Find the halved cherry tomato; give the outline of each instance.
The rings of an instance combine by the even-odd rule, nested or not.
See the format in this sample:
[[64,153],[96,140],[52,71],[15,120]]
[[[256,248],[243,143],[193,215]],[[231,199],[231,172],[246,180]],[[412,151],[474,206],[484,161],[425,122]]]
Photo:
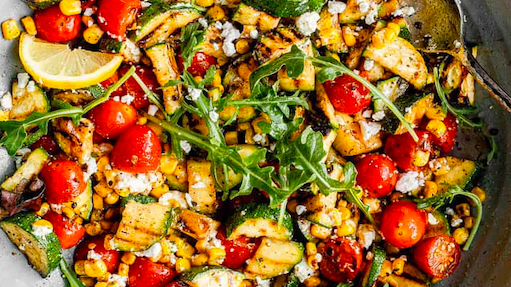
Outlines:
[[[197,52],[194,56],[190,65],[190,66],[187,71],[189,72],[194,76],[198,76],[203,77],[211,66],[216,64],[217,62],[215,57],[208,55],[202,52]],[[184,65],[183,64],[183,59],[180,55],[178,58],[178,65],[181,71],[182,70],[183,70]]]
[[452,274],[459,264],[461,256],[461,251],[460,247],[452,236],[446,235],[441,235],[429,238],[422,241],[414,248],[414,258],[415,262],[419,268],[430,276],[436,278],[445,278]]
[[418,168],[414,163],[415,158],[419,152],[431,152],[431,134],[428,132],[420,130],[415,130],[415,131],[419,139],[417,143],[409,133],[405,133],[397,135],[390,135],[385,144],[385,154],[389,156],[395,162],[397,167],[404,171],[415,170]]
[[112,166],[122,171],[137,173],[144,173],[157,170],[161,157],[161,147],[159,139],[155,132],[150,128],[144,125],[135,125],[128,128],[118,139],[111,154],[111,162]]
[[[119,75],[117,71],[111,76],[111,77],[104,81],[99,84],[104,88],[107,89],[112,85],[119,81]],[[114,93],[120,90],[121,88],[121,87],[114,92]]]
[[[439,137],[432,133],[431,134],[431,139],[433,144],[437,147],[444,153],[449,153],[453,149],[455,142],[458,130],[458,121],[456,117],[451,113],[447,113],[447,114],[443,121],[447,129],[445,133]],[[421,124],[420,128],[425,129],[429,120],[424,120]]]
[[107,33],[110,36],[118,40],[122,40],[125,38],[127,29],[135,20],[138,13],[141,8],[141,0],[100,0],[98,4],[98,23],[101,29]]
[[129,279],[128,277],[130,287],[161,287],[165,286],[171,282],[174,278],[176,274],[174,270],[169,268],[165,265],[153,262],[146,258],[139,257],[135,261],[129,268]]
[[380,198],[389,195],[396,185],[398,174],[395,164],[387,155],[369,154],[360,157],[356,162],[356,168],[358,172],[357,178],[357,182],[363,189],[367,190],[369,197]]
[[319,265],[321,274],[328,279],[337,283],[345,283],[354,279],[362,268],[363,260],[363,250],[359,243],[355,240],[347,237],[343,237],[330,241],[323,245],[319,245],[318,252],[322,255],[322,259]]
[[55,160],[44,166],[41,172],[41,178],[46,187],[45,194],[48,203],[55,204],[59,204],[69,202],[85,190],[86,184],[83,173],[78,164],[73,161],[65,160]]
[[50,210],[45,214],[44,219],[48,220],[53,226],[53,230],[56,235],[59,239],[62,249],[68,249],[77,245],[80,240],[82,240],[85,235],[85,228],[81,225],[71,220],[63,215],[57,213],[51,210]]
[[107,139],[114,139],[121,135],[125,131],[136,123],[138,118],[137,111],[133,106],[117,101],[110,99],[91,110],[88,115],[89,119],[95,124],[95,132]]
[[60,148],[52,137],[48,135],[43,135],[33,144],[29,147],[33,150],[37,148],[42,148],[46,150],[49,154],[53,155],[57,154],[60,150]]
[[248,259],[252,257],[259,246],[260,245],[260,241],[253,242],[250,238],[243,236],[231,240],[226,238],[224,230],[219,230],[217,234],[217,238],[222,241],[222,245],[225,247],[226,255],[222,265],[229,268],[234,269],[241,267]]
[[121,256],[119,251],[115,250],[107,250],[104,246],[104,236],[100,236],[98,237],[91,237],[86,239],[79,244],[75,250],[74,257],[74,261],[80,260],[84,260],[88,259],[89,250],[90,252],[92,249],[95,254],[99,255],[107,267],[107,271],[111,273],[116,271],[119,265]]
[[335,109],[341,113],[354,114],[362,110],[371,103],[371,96],[368,89],[365,86],[355,79],[348,75],[342,75],[331,81],[326,81],[323,85],[327,94]]
[[384,240],[396,247],[402,249],[411,247],[421,240],[425,233],[427,222],[426,212],[418,209],[414,203],[407,201],[398,201],[387,206],[383,212],[383,215],[381,221],[380,231]]
[[[135,98],[132,104],[136,109],[140,109],[148,106],[149,102],[148,98],[146,94],[134,78],[130,77],[124,84],[122,87],[123,94],[129,94]],[[137,65],[135,71],[136,73],[151,91],[157,93],[159,85],[153,72],[151,68],[143,65]],[[129,66],[123,66],[120,70],[121,77],[129,70]]]
[[35,11],[34,20],[37,30],[38,37],[49,42],[67,42],[75,38],[79,35],[81,26],[81,15],[76,15],[68,16],[63,14],[60,9],[58,4],[47,9]]

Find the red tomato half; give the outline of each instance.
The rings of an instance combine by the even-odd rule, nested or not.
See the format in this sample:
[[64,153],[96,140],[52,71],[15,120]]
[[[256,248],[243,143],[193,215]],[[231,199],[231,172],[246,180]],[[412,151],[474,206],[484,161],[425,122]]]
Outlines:
[[111,273],[115,272],[119,265],[121,256],[119,251],[115,250],[107,250],[104,246],[104,236],[97,237],[92,237],[88,238],[80,243],[77,247],[74,254],[74,260],[84,260],[88,259],[88,254],[91,249],[94,253],[99,255],[105,263],[107,267],[107,271]]
[[141,0],[100,0],[98,4],[98,23],[101,29],[106,32],[110,36],[119,40],[125,39],[127,29],[135,20],[138,13],[141,8]]
[[114,139],[121,135],[125,131],[136,123],[138,117],[136,109],[132,106],[121,102],[110,99],[96,107],[89,112],[88,116],[95,126],[95,132],[107,139]]
[[385,144],[385,154],[389,156],[395,162],[397,167],[405,171],[414,170],[418,168],[414,164],[414,159],[417,153],[421,151],[424,152],[431,152],[431,134],[428,132],[420,130],[415,130],[415,131],[419,139],[417,143],[409,133],[405,133],[397,135],[390,135],[387,140]]
[[[449,153],[453,149],[455,142],[458,130],[458,121],[456,117],[451,113],[447,113],[447,115],[443,121],[447,129],[445,134],[439,137],[432,133],[431,136],[432,143],[437,147],[444,153]],[[425,129],[429,121],[427,119],[421,123],[421,129]]]
[[327,94],[335,109],[341,113],[354,114],[359,112],[369,105],[371,102],[371,97],[369,94],[369,90],[362,84],[355,79],[348,75],[342,75],[331,81],[326,81],[323,85]]
[[222,264],[224,266],[229,268],[234,269],[241,267],[246,261],[252,257],[259,246],[261,241],[256,242],[252,242],[250,238],[243,236],[239,237],[235,239],[227,239],[224,230],[220,230],[217,234],[217,238],[221,240],[226,252],[226,256]]
[[[122,87],[123,94],[129,94],[135,98],[132,104],[136,109],[140,109],[149,106],[149,101],[147,96],[140,85],[138,84],[134,78],[130,77],[124,84]],[[151,68],[143,65],[137,66],[135,71],[136,73],[151,91],[157,93],[159,85],[153,72]],[[129,66],[123,66],[120,70],[121,77],[129,70]]]
[[367,190],[369,197],[380,198],[389,195],[395,187],[398,177],[398,173],[394,163],[388,156],[376,154],[369,154],[360,157],[356,162],[356,168],[358,172],[357,179],[357,183],[365,190]]
[[155,263],[148,259],[139,257],[135,261],[129,268],[129,279],[128,277],[130,287],[161,287],[165,286],[171,282],[174,278],[176,274],[174,270],[169,268],[165,265],[157,263]]
[[60,204],[68,202],[72,200],[85,190],[86,184],[83,173],[78,164],[73,161],[65,160],[54,160],[44,167],[41,172],[41,178],[46,187],[45,194],[48,203],[55,204]]
[[415,247],[414,254],[414,258],[415,262],[419,268],[430,276],[436,278],[445,278],[452,274],[459,264],[461,256],[461,251],[460,247],[452,236],[444,235],[441,235],[429,238],[422,241]]
[[75,38],[79,35],[81,26],[81,15],[76,15],[68,16],[63,14],[60,9],[58,4],[47,9],[35,11],[34,20],[37,30],[38,37],[49,42],[67,42]]
[[[208,55],[202,52],[197,52],[194,56],[190,65],[190,66],[187,71],[191,73],[194,76],[198,76],[203,77],[211,66],[216,64],[217,62],[215,57]],[[184,67],[183,63],[183,59],[180,55],[178,58],[178,65],[181,71]]]
[[60,148],[52,137],[48,135],[43,135],[33,144],[29,147],[33,150],[37,148],[42,148],[46,150],[49,154],[53,155],[57,154],[60,150]]
[[63,215],[56,213],[50,210],[45,214],[44,219],[45,219],[52,223],[54,232],[59,239],[62,249],[68,249],[77,245],[80,240],[85,236],[85,228],[81,225],[71,220]]
[[341,238],[327,242],[324,246],[320,246],[318,252],[322,255],[322,259],[319,265],[321,274],[328,279],[337,283],[345,283],[354,279],[362,268],[363,260],[363,250],[359,243],[355,240],[347,237],[341,237]]
[[380,229],[383,239],[395,247],[403,249],[411,247],[421,240],[425,233],[427,224],[426,212],[418,209],[414,203],[406,201],[398,201],[387,206],[383,212]]
[[156,170],[159,165],[162,151],[159,139],[155,132],[150,128],[144,125],[135,125],[128,128],[118,139],[111,154],[111,163],[113,167],[125,172],[144,173]]
[[[119,81],[119,75],[117,71],[111,76],[111,77],[104,81],[100,83],[103,88],[107,89],[112,85]],[[116,90],[116,92],[119,91],[120,88]]]

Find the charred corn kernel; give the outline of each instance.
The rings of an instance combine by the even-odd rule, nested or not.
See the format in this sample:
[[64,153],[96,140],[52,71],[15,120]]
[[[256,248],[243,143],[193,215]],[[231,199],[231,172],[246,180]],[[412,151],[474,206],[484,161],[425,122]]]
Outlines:
[[80,14],[82,10],[81,7],[81,1],[77,0],[62,0],[59,5],[60,9],[63,14],[68,16]]
[[405,263],[403,259],[399,258],[398,258],[392,262],[392,268],[393,272],[397,275],[401,275],[403,272]]
[[339,212],[340,212],[342,216],[341,218],[343,221],[351,218],[351,214],[352,216],[350,209],[349,209],[345,206],[338,206],[337,208]]
[[98,260],[85,260],[84,265],[85,274],[90,277],[98,278],[106,274],[107,270],[107,267],[104,261],[100,259],[96,259]]
[[121,276],[128,276],[129,270],[129,265],[125,263],[120,263],[119,266],[118,270],[118,274]]
[[93,194],[93,203],[94,209],[101,210],[102,210],[104,206],[103,202],[103,198],[96,194]]
[[457,214],[461,217],[466,217],[470,216],[470,205],[467,203],[462,203],[457,205],[456,204],[456,208]]
[[[111,274],[110,272],[106,272],[105,274],[97,278],[97,281],[100,282],[106,282],[109,284],[106,286],[111,287],[113,287],[109,285],[113,283],[109,282],[108,283]],[[119,286],[114,286],[117,287]]]
[[357,41],[355,34],[355,32],[348,26],[343,26],[342,29],[342,34],[345,44],[349,47],[355,46],[355,45]]
[[198,240],[195,245],[195,249],[196,248],[198,252],[202,253],[206,253],[208,250],[208,245],[207,240],[201,239],[203,240]]
[[307,242],[306,245],[306,253],[309,257],[310,256],[317,254],[317,248],[315,243],[311,242]]
[[94,185],[94,190],[96,194],[103,198],[108,196],[113,190],[114,189],[112,189],[106,185],[107,184],[102,182],[95,186]]
[[163,241],[160,241],[160,244],[162,248],[162,253],[163,255],[167,255],[171,253],[171,247],[172,247],[169,241],[165,240],[161,240]]
[[169,190],[170,190],[168,185],[164,184],[164,185],[159,186],[152,189],[150,193],[150,195],[155,196],[153,197],[159,198],[165,194],[169,192]]
[[179,274],[184,272],[190,269],[191,268],[191,264],[189,260],[185,258],[178,258],[176,261],[175,266],[176,272]]
[[178,164],[178,160],[175,156],[171,155],[164,155],[166,156],[162,156],[160,162],[160,170],[162,173],[169,174],[173,174]]
[[106,282],[98,282],[93,286],[96,287],[108,287],[108,283]]
[[208,93],[208,97],[214,101],[218,101],[222,96],[224,89],[224,87],[222,86],[218,87],[215,87],[209,90]]
[[127,252],[122,255],[121,260],[122,262],[128,265],[132,265],[136,259],[136,256],[131,252]]
[[250,280],[246,280],[246,279],[242,281],[239,287],[252,287],[254,286],[252,282]]
[[85,274],[85,270],[84,263],[85,265],[85,260],[79,260],[75,262],[74,267],[76,274],[81,275],[87,275]]
[[346,236],[354,234],[356,230],[356,222],[351,219],[345,221],[337,228],[336,233],[339,236]]
[[475,194],[479,199],[482,202],[484,202],[486,197],[486,194],[484,190],[479,187],[474,187],[471,192]]
[[180,247],[178,247],[178,251],[176,253],[177,256],[187,258],[191,258],[195,252],[195,248],[190,244],[188,242],[184,242],[182,246]]
[[342,213],[337,209],[334,208],[329,211],[329,215],[332,221],[332,225],[336,227],[341,225],[343,221],[342,217],[343,217]]
[[140,125],[145,125],[147,122],[147,118],[145,117],[139,117],[137,121],[137,124]]
[[213,87],[221,87],[222,85],[221,70],[216,70],[216,72],[213,79],[212,84]]
[[35,221],[33,224],[33,226],[42,227],[50,229],[53,229],[53,227],[52,223],[47,220],[43,219],[42,219]]
[[249,64],[243,63],[237,68],[238,74],[243,80],[248,81],[250,77],[251,71],[251,70],[248,65]]
[[292,199],[291,201],[290,199],[287,205],[287,210],[292,213],[296,213],[296,208],[298,204],[298,201],[296,199]]
[[87,234],[91,236],[96,236],[100,234],[102,230],[101,225],[99,222],[95,221],[96,222],[91,222],[85,225],[85,229]]
[[321,279],[317,276],[311,276],[304,281],[304,285],[307,287],[316,287],[320,285],[321,283]]
[[251,127],[250,123],[246,122],[244,123],[238,124],[238,129],[242,131],[245,131],[251,129]]
[[393,42],[398,36],[399,35],[399,31],[397,32],[393,29],[389,28],[385,28],[384,31],[384,37],[385,41],[389,42]]
[[440,137],[444,135],[447,131],[447,128],[443,121],[439,120],[430,120],[427,125],[425,129],[432,133],[438,137]]
[[247,53],[250,49],[250,46],[248,40],[244,39],[241,39],[237,41],[235,45],[236,50],[239,54],[243,54]]
[[428,198],[432,197],[437,194],[438,190],[438,186],[436,182],[432,181],[426,181],[425,184],[425,197]]
[[116,249],[112,245],[113,234],[107,234],[104,239],[103,245],[104,243],[104,248],[108,250],[112,250]]
[[401,31],[401,27],[398,24],[391,22],[387,24],[387,28],[393,30],[398,36]]
[[103,219],[104,218],[103,215],[102,210],[93,209],[91,216],[90,222],[91,220],[91,222],[95,221],[99,221]]
[[382,277],[386,277],[392,273],[392,264],[389,260],[385,260],[382,264],[382,265],[379,276],[380,275]]
[[62,213],[70,219],[74,219],[74,218],[76,215],[74,209],[67,206],[66,206],[62,208]]
[[209,18],[214,21],[218,21],[224,19],[226,16],[225,12],[221,6],[220,5],[216,5],[210,8],[209,8],[206,14]]
[[474,217],[470,216],[469,217],[465,217],[464,220],[464,227],[468,229],[472,229],[474,224],[474,219],[475,221]]
[[78,279],[83,283],[83,285],[86,287],[91,287],[95,286],[96,280],[94,278],[88,277],[83,277],[83,276]]
[[38,211],[35,212],[37,216],[43,217],[47,212],[50,208],[49,204],[45,202],[43,203],[42,203]]
[[416,152],[413,158],[413,163],[415,166],[420,167],[424,166],[429,162],[430,152],[428,151],[420,151],[420,150]]
[[178,237],[175,235],[170,235],[168,239],[175,244],[178,249],[183,247],[182,246],[186,243],[185,242],[182,238]]
[[194,255],[191,262],[193,266],[202,266],[207,264],[208,260],[209,260],[208,255],[207,255],[203,253],[199,253],[201,254]]
[[130,194],[130,190],[127,188],[123,188],[125,189],[114,189],[114,190],[118,195],[122,197],[126,197]]
[[311,228],[311,234],[317,238],[321,239],[325,239],[329,237],[331,234],[331,229],[314,224],[313,224]]
[[118,202],[119,198],[119,195],[117,193],[113,192],[112,191],[104,200],[104,202],[107,204],[112,205]]
[[33,19],[31,16],[28,16],[21,19],[22,24],[26,32],[31,35],[36,35],[37,33],[37,31],[34,20]]
[[372,43],[372,44],[376,49],[380,49],[384,47],[384,40],[382,38],[382,34],[380,33],[374,33],[371,39]]
[[316,256],[314,255],[312,255],[307,257],[307,263],[311,269],[315,270],[319,269],[319,263]]
[[203,7],[209,7],[213,5],[214,4],[214,0],[196,0],[195,4],[196,4]]
[[453,235],[454,238],[456,242],[460,245],[464,244],[467,240],[469,236],[469,233],[467,229],[462,227],[454,230]]
[[5,21],[2,23],[2,29],[3,37],[7,40],[11,40],[16,38],[19,37],[20,33],[21,33],[19,28],[18,25],[14,19],[10,19]]
[[446,117],[446,113],[443,111],[442,107],[438,106],[439,105],[435,105],[427,109],[426,114],[425,114],[428,119],[433,120],[442,120]]
[[225,133],[225,139],[227,144],[229,145],[233,145],[238,143],[238,133],[235,131],[230,131]]
[[213,265],[217,265],[221,263],[225,257],[226,256],[226,252],[224,249],[215,247],[208,250],[208,264]]

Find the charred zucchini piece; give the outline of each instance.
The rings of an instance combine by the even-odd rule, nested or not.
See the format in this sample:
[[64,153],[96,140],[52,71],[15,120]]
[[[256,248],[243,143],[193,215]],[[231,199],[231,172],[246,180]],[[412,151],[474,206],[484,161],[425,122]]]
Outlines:
[[15,191],[16,187],[24,182],[30,182],[33,178],[39,174],[44,166],[49,160],[49,156],[47,152],[42,148],[38,148],[31,152],[26,161],[26,162],[21,165],[12,176],[6,179],[1,185],[2,191],[12,192]]
[[237,22],[243,25],[247,25],[256,26],[260,32],[266,32],[275,28],[276,28],[280,21],[280,17],[275,17],[263,12],[243,3],[240,3],[234,15],[232,20]]
[[[307,91],[313,91],[315,87],[315,68],[310,60],[306,60],[304,63],[304,69],[302,73],[296,78],[291,78],[287,73],[286,68],[279,70],[278,74],[278,78],[281,88],[286,91],[294,91],[298,90]],[[305,48],[307,56],[313,56],[313,50],[312,45],[310,42]]]
[[80,119],[78,126],[75,126],[71,119],[60,118],[53,120],[53,125],[55,129],[54,135],[57,143],[64,153],[71,158],[76,160],[81,164],[85,164],[92,157],[93,143],[93,136],[94,126],[92,122],[84,117]]
[[264,63],[279,57],[284,54],[290,51],[293,45],[297,45],[304,42],[306,40],[299,32],[292,28],[280,27],[276,29],[268,32],[261,36],[259,42],[254,49],[256,58],[259,62]]
[[187,235],[197,240],[201,239],[205,239],[210,233],[216,230],[220,227],[220,222],[217,221],[205,215],[197,213],[193,211],[185,209],[180,209],[176,211],[176,220],[173,221],[173,228],[177,229]]
[[245,277],[243,273],[223,267],[217,266],[203,266],[199,267],[194,267],[187,271],[181,275],[181,280],[182,280],[192,287],[201,287],[205,286],[212,287],[236,287],[240,286]]
[[19,82],[15,81],[12,86],[12,97],[13,105],[11,111],[10,109],[9,118],[11,120],[23,120],[25,119],[34,112],[41,112],[41,113],[49,111],[50,107],[46,94],[39,86],[35,85],[34,90],[29,92],[28,85],[24,88],[19,87],[18,83]]
[[243,2],[257,9],[268,13],[275,16],[282,17],[292,17],[299,16],[309,11],[317,11],[324,5],[325,1],[323,0],[282,0],[278,1],[268,0],[246,0]]
[[437,176],[435,177],[435,181],[438,186],[438,192],[443,192],[449,189],[453,185],[457,185],[462,188],[466,188],[470,183],[473,179],[479,170],[479,166],[477,162],[466,159],[462,159],[450,156],[447,156],[447,165],[449,166],[449,170],[446,174]]
[[188,160],[187,163],[188,187],[188,194],[190,195],[192,204],[191,209],[200,213],[211,214],[215,212],[217,207],[217,201],[215,183],[211,170],[211,162],[204,160]]
[[[434,94],[424,94],[419,92],[419,93],[403,95],[398,98],[394,103],[394,104],[400,111],[408,122],[413,125],[418,125],[422,119],[426,112],[428,108],[432,106],[434,98]],[[389,113],[382,121],[382,125],[383,129],[391,133],[397,134],[401,134],[407,131],[405,128],[395,115]]]

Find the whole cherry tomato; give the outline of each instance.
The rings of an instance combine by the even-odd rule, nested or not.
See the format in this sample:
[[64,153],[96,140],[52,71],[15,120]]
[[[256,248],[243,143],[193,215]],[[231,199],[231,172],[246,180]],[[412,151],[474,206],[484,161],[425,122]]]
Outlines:
[[118,139],[111,154],[111,163],[113,167],[125,172],[142,173],[154,171],[158,168],[161,157],[161,147],[159,139],[155,132],[150,128],[144,125],[135,125],[128,128]]
[[49,42],[67,42],[75,38],[79,35],[81,26],[81,15],[76,15],[68,16],[63,14],[60,9],[58,4],[47,9],[35,11],[34,20],[37,30],[38,37]]
[[363,250],[359,243],[355,240],[347,237],[342,237],[335,240],[331,240],[325,244],[319,246],[318,252],[322,255],[322,259],[319,265],[321,273],[323,276],[332,281],[338,283],[345,283],[354,279],[362,268],[363,260]]
[[217,238],[222,241],[222,245],[225,247],[226,255],[222,265],[229,268],[234,269],[241,267],[246,261],[252,257],[259,246],[261,241],[256,242],[252,242],[250,238],[243,236],[239,237],[235,239],[227,239],[224,230],[219,230],[217,234]]
[[380,231],[384,240],[396,247],[402,249],[411,247],[421,240],[425,233],[427,222],[426,212],[418,209],[414,203],[407,201],[398,201],[387,206],[383,212],[383,215],[381,221]]
[[[122,88],[124,94],[129,94],[135,98],[131,104],[137,109],[146,108],[149,104],[149,100],[146,94],[140,85],[136,81],[134,78],[130,77],[124,84]],[[151,68],[143,65],[137,65],[135,72],[149,89],[154,93],[158,93],[158,89],[159,85],[153,72]],[[125,74],[129,69],[129,67],[125,66],[120,69],[121,76]]]
[[37,148],[42,148],[46,150],[49,154],[53,155],[57,154],[60,150],[59,146],[58,145],[52,137],[48,135],[43,135],[33,144],[29,147],[33,150]]
[[[446,132],[442,136],[438,136],[431,132],[431,139],[433,144],[437,147],[444,153],[449,153],[453,149],[458,130],[458,121],[456,117],[451,113],[447,113],[446,117],[442,121],[446,127]],[[422,122],[420,128],[425,129],[430,120],[426,120]]]
[[349,75],[342,75],[333,80],[326,81],[323,85],[327,94],[335,109],[341,113],[354,114],[359,112],[369,105],[371,102],[371,96],[368,89],[361,83]]
[[111,99],[94,108],[89,112],[88,116],[95,126],[95,132],[106,139],[115,139],[130,127],[136,124],[138,117],[136,109],[133,106]]
[[80,260],[84,260],[88,259],[88,255],[91,250],[100,257],[107,266],[107,271],[111,273],[115,272],[119,265],[121,256],[119,251],[115,250],[107,250],[104,246],[104,236],[99,236],[97,237],[91,237],[86,239],[79,244],[75,250],[74,257],[74,261]]
[[146,258],[139,257],[135,261],[129,268],[129,279],[128,277],[130,287],[163,287],[170,283],[174,278],[176,274],[174,270],[169,268],[165,265],[153,262]]
[[405,133],[397,135],[390,135],[385,144],[385,154],[389,156],[395,162],[397,167],[404,171],[415,170],[418,168],[414,163],[417,156],[425,156],[419,153],[429,153],[431,150],[431,134],[428,132],[420,130],[415,130],[415,131],[419,139],[417,143],[409,133]]
[[45,214],[44,219],[48,220],[53,226],[53,230],[56,235],[59,239],[62,249],[68,249],[77,245],[80,240],[85,236],[85,229],[82,225],[75,222],[66,217],[51,210],[50,210]]
[[398,174],[395,164],[387,155],[369,154],[360,157],[356,162],[356,168],[358,172],[357,179],[357,183],[365,190],[367,190],[369,197],[380,198],[389,195],[396,185]]
[[106,32],[110,36],[118,40],[122,40],[125,38],[127,29],[136,19],[138,13],[141,8],[141,0],[100,0],[98,4],[98,23],[101,29]]
[[55,204],[62,204],[71,201],[85,190],[86,184],[83,172],[78,165],[78,164],[73,161],[65,160],[55,160],[44,166],[41,172],[41,178],[46,187],[45,194],[48,203]]
[[417,244],[414,250],[414,258],[415,262],[419,268],[430,276],[436,278],[445,278],[452,274],[459,264],[461,256],[461,252],[460,247],[452,236],[446,235],[439,235],[437,236],[426,239]]
[[[211,66],[216,64],[217,62],[215,57],[208,55],[202,52],[197,52],[194,56],[190,65],[187,71],[191,73],[194,77],[197,76],[203,77]],[[184,68],[183,61],[185,61],[183,59],[180,55],[178,58],[178,65],[181,70]]]

